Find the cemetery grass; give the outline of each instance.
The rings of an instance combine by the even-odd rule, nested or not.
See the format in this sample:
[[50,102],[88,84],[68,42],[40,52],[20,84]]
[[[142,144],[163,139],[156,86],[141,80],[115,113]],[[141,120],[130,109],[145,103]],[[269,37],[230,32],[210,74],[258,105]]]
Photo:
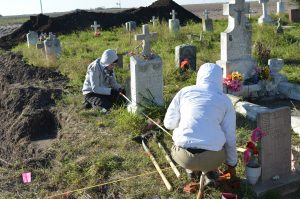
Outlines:
[[[128,113],[125,106],[115,106],[109,114],[104,114],[97,110],[86,110],[82,108],[83,99],[81,91],[87,65],[96,58],[101,56],[103,50],[108,48],[115,49],[119,53],[130,52],[138,54],[140,52],[139,43],[130,39],[133,35],[142,33],[140,26],[137,31],[130,34],[122,28],[114,28],[109,31],[102,31],[100,37],[94,37],[92,31],[88,30],[59,36],[62,46],[62,54],[59,60],[55,62],[47,62],[39,50],[28,48],[25,43],[15,47],[13,51],[21,51],[27,63],[40,67],[48,67],[61,72],[69,78],[70,82],[64,93],[64,97],[56,102],[61,115],[60,120],[61,128],[56,139],[51,141],[51,146],[47,151],[53,159],[48,165],[25,165],[17,161],[12,168],[0,167],[4,181],[0,182],[1,187],[5,187],[1,194],[0,198],[31,198],[39,196],[44,197],[68,192],[77,199],[87,194],[94,198],[149,198],[158,194],[162,198],[195,198],[195,194],[187,194],[183,192],[183,185],[189,181],[183,169],[178,167],[182,175],[181,179],[176,178],[153,139],[149,139],[149,146],[166,176],[173,186],[173,190],[168,192],[149,158],[144,152],[141,145],[133,141],[132,138],[143,133],[143,130],[147,123],[146,119],[140,115],[135,115]],[[153,52],[161,56],[163,61],[164,85],[164,94],[166,105],[160,108],[148,103],[144,112],[154,119],[162,121],[168,105],[176,93],[183,87],[195,83],[196,74],[191,72],[181,77],[174,65],[174,52],[175,46],[188,42],[186,34],[198,34],[202,24],[190,23],[181,29],[180,33],[176,35],[169,33],[167,23],[163,22],[160,26],[154,27],[150,26],[150,30],[158,33],[158,38],[151,45]],[[283,73],[287,75],[289,80],[296,83],[300,83],[299,51],[300,39],[300,25],[294,24],[297,28],[287,29],[283,35],[274,34],[274,27],[268,26],[261,27],[256,25],[257,18],[251,20],[253,28],[253,44],[258,41],[262,42],[270,51],[270,56],[282,58],[290,61],[284,65]],[[214,62],[219,59],[220,49],[220,32],[225,30],[227,26],[227,20],[215,20],[213,33],[203,33],[205,39],[201,42],[195,38],[193,43],[197,48],[197,67],[206,62]],[[255,197],[247,185],[242,184],[239,189],[232,189],[227,185],[222,185],[216,188],[207,187],[206,194],[213,198],[220,198],[220,192],[229,192],[236,193],[240,196],[251,199]],[[238,116],[237,123],[237,145],[243,147],[248,140],[250,132],[255,126],[242,116]],[[119,82],[124,85],[129,77],[129,56],[124,56],[124,69],[116,68],[116,75]],[[23,170],[32,171],[33,181],[27,185],[22,184],[19,177]],[[239,177],[244,178],[244,166],[240,153],[237,171]],[[170,136],[165,135],[163,140],[169,150],[172,144]],[[298,136],[293,133],[293,144],[299,144],[300,140]],[[259,54],[257,59],[264,59]],[[280,193],[275,193],[280,199]],[[61,195],[53,198],[61,198]],[[10,192],[4,190],[15,190]]]

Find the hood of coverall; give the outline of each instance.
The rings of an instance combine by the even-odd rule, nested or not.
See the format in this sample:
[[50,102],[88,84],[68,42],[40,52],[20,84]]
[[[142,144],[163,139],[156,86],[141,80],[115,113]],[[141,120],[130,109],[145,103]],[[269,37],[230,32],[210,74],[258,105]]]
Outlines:
[[214,88],[218,90],[219,91],[223,92],[223,73],[222,69],[219,65],[212,63],[206,63],[202,65],[201,66],[199,70],[198,69],[196,85],[199,86],[207,88]]
[[105,67],[111,64],[118,59],[118,57],[115,51],[111,49],[108,49],[104,51],[101,57],[100,61],[101,65],[103,65]]

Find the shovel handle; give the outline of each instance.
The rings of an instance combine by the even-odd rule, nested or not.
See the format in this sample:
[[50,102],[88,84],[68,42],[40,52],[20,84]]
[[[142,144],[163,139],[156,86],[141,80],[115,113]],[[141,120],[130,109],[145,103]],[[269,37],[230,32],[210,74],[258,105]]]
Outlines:
[[152,154],[149,149],[146,145],[142,139],[142,144],[145,151],[150,158],[156,169],[160,175],[165,185],[170,192],[172,190],[172,186],[171,185],[163,173],[160,167]]

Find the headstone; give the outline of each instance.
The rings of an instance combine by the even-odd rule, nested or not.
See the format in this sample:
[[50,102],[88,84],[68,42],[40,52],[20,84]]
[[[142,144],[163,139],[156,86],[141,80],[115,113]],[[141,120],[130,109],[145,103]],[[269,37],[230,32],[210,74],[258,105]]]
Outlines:
[[60,42],[52,33],[49,33],[49,36],[44,42],[46,57],[49,60],[54,60],[58,57],[59,57],[61,53],[61,49]]
[[181,61],[185,60],[183,59],[188,59],[191,68],[190,69],[195,71],[196,69],[196,47],[192,45],[187,44],[183,44],[175,47],[175,64],[176,68],[179,68],[180,66]]
[[152,19],[149,21],[152,23],[153,27],[157,25],[159,20],[156,18],[154,17],[156,16],[152,16]]
[[290,175],[291,171],[291,112],[289,107],[282,107],[284,108],[273,109],[269,111],[258,114],[257,121],[257,126],[263,130],[261,131],[267,132],[267,135],[262,138],[261,143],[261,149],[260,158],[262,170],[262,174],[259,182],[264,182],[272,179],[275,175],[282,176]]
[[134,21],[129,21],[125,23],[125,27],[127,31],[132,32],[136,30],[136,22]]
[[268,14],[268,6],[267,8],[269,0],[259,0],[259,3],[262,4],[262,15],[263,16],[259,17],[258,22],[258,24],[263,24],[272,23],[272,19]]
[[283,33],[284,32],[283,28],[281,24],[281,19],[279,18],[277,22],[276,33]]
[[291,173],[291,112],[289,107],[281,107],[283,108],[272,109],[268,111],[264,112],[258,114],[257,119],[257,126],[268,134],[262,138],[261,142],[260,157],[261,171],[261,175],[258,183],[252,187],[257,196],[261,196],[268,191],[276,189],[278,191],[284,196],[286,194],[295,191],[299,188],[300,177],[300,173]]
[[300,23],[300,9],[290,9],[289,16],[289,20],[292,22]]
[[96,22],[95,20],[93,25],[91,25],[91,28],[93,28],[95,33],[97,33],[98,29],[100,26],[101,25],[97,24],[97,20]]
[[26,34],[28,47],[30,47],[30,45],[31,45],[35,46],[37,43],[39,38],[37,33],[34,31],[28,31],[30,32]]
[[207,10],[206,8],[203,14],[205,16],[202,18],[202,22],[203,30],[204,31],[212,32],[213,30],[213,23],[212,18],[211,20],[208,16],[209,12]]
[[271,72],[272,70],[272,77],[273,83],[274,81],[277,86],[280,82],[284,82],[288,81],[286,76],[279,73],[282,68],[283,68],[284,64],[284,63],[283,59],[275,58],[272,59],[270,59],[269,58],[268,63],[269,67]]
[[180,24],[179,20],[175,18],[175,15],[178,14],[174,11],[176,10],[171,10],[173,11],[169,14],[172,15],[172,19],[169,19],[169,30],[174,33],[177,33],[178,32],[180,28]]
[[284,2],[281,1],[283,0],[279,0],[279,2],[277,2],[277,15],[285,13],[284,12]]
[[143,49],[142,54],[144,57],[149,57],[151,56],[150,39],[153,37],[157,37],[157,33],[153,32],[149,32],[149,28],[147,24],[142,26],[143,32],[143,34],[141,34],[135,35],[135,40],[142,40],[143,42],[143,46],[142,44]]
[[159,105],[164,105],[163,92],[163,80],[162,63],[162,59],[157,55],[151,55],[150,48],[150,39],[151,35],[157,35],[153,33],[149,33],[148,25],[143,25],[143,35],[135,35],[135,39],[139,40],[143,39],[143,54],[146,55],[146,60],[139,56],[131,56],[130,59],[131,86],[130,90],[132,103],[128,107],[128,111],[133,112],[138,112],[143,109],[142,105],[146,103],[153,103]]
[[228,4],[224,4],[223,10],[223,14],[228,16],[228,26],[226,30],[221,33],[221,60],[217,60],[217,64],[223,68],[223,76],[226,77],[230,72],[237,71],[244,75],[244,79],[249,78],[257,65],[257,64],[251,56],[252,37],[251,26],[245,14],[249,12],[249,4],[245,4],[245,0],[230,0]]
[[117,56],[118,56],[118,60],[117,64],[118,68],[123,68],[123,55],[125,54],[118,53]]

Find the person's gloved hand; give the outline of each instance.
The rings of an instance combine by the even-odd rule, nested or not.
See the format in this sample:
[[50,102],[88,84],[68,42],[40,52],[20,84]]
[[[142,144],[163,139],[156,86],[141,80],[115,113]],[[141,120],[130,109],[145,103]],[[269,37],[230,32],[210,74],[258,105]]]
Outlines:
[[227,170],[223,173],[227,172],[225,173],[230,173],[231,178],[235,177],[236,175],[236,173],[235,166],[233,166],[227,165]]
[[119,91],[121,93],[124,95],[126,95],[126,90],[124,88],[120,88]]
[[111,94],[113,97],[117,97],[119,94],[119,90],[117,89],[111,89]]

